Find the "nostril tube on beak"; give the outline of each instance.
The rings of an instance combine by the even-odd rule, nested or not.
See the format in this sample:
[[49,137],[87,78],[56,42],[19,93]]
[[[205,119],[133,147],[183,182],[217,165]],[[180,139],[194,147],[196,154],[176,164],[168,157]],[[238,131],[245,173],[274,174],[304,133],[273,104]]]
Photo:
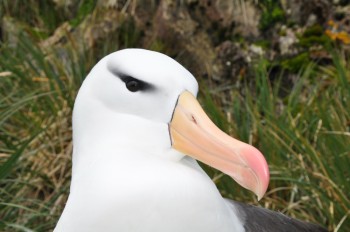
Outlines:
[[194,115],[190,116],[192,117],[192,121],[196,124],[197,124],[197,120],[195,119]]

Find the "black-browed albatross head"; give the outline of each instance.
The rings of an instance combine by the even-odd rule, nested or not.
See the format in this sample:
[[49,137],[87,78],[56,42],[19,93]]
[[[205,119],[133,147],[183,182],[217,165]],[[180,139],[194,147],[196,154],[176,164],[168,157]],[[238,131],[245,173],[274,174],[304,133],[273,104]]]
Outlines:
[[[160,53],[139,49],[126,49],[111,54],[102,59],[93,69],[85,81],[78,95],[75,105],[73,117],[74,149],[79,149],[79,142],[87,133],[88,128],[93,128],[89,133],[104,133],[106,139],[117,142],[119,146],[132,146],[136,148],[145,149],[139,143],[144,140],[144,145],[151,144],[156,150],[157,142],[162,143],[164,149],[174,149],[184,156],[190,156],[229,175],[242,186],[254,192],[260,200],[266,191],[269,181],[269,172],[267,164],[263,156],[258,150],[251,146],[232,138],[221,131],[211,122],[200,106],[195,97],[198,91],[198,84],[194,77],[182,66],[174,60]],[[167,130],[167,134],[163,133],[161,140],[152,135],[157,129],[162,130]],[[152,132],[148,134],[138,129],[141,124],[149,124],[148,130]],[[73,174],[76,167],[83,157],[73,157]],[[114,138],[116,130],[125,131],[125,135]],[[119,123],[118,127],[112,127],[114,123]],[[104,123],[111,126],[103,127]],[[88,143],[95,142],[87,139]],[[168,157],[160,157],[161,160]],[[122,118],[131,120],[122,120]]]

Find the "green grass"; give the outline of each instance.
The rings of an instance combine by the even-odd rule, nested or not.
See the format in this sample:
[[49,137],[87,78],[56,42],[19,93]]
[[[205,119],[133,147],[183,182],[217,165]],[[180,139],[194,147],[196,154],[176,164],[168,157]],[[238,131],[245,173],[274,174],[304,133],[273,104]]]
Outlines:
[[[297,81],[291,86],[285,86],[283,76],[272,82],[269,77],[269,71],[263,60],[255,66],[255,79],[240,83],[240,87],[232,86],[203,88],[207,82],[200,80],[202,86],[200,101],[215,123],[228,133],[259,148],[265,155],[270,167],[271,180],[267,195],[258,203],[253,194],[237,185],[233,180],[211,168],[205,168],[225,197],[260,205],[305,220],[319,223],[335,231],[350,231],[350,60],[341,50],[331,49],[332,63],[326,66],[320,66],[314,62],[302,62]],[[9,46],[5,43],[0,45],[0,222],[0,231],[49,231],[53,229],[63,209],[69,192],[72,144],[71,137],[71,113],[78,88],[92,66],[103,56],[119,48],[138,46],[142,37],[132,21],[125,21],[121,28],[120,33],[108,42],[84,51],[74,48],[75,40],[68,44],[62,56],[62,50],[55,47],[44,50],[37,45],[41,37],[26,29],[19,38],[17,47]],[[43,4],[48,8],[51,2],[29,0],[34,4],[20,8],[22,1],[5,1],[0,2],[0,13],[28,22],[29,26],[48,37],[60,22],[75,19],[69,14],[52,15],[44,11],[37,14],[37,4]],[[153,48],[166,50],[166,43],[158,45],[156,39]],[[91,10],[88,6],[76,20],[80,20]],[[281,92],[288,92],[282,97]]]
[[[214,120],[227,122],[224,128],[235,136],[258,147],[265,156],[269,164],[271,173],[271,182],[266,196],[258,204],[272,209],[281,211],[291,216],[325,225],[331,230],[347,231],[350,227],[350,120],[350,112],[349,63],[337,53],[333,53],[333,60],[334,64],[329,67],[320,68],[311,63],[306,69],[301,72],[296,83],[291,90],[288,96],[281,98],[278,94],[281,89],[280,80],[270,83],[266,69],[262,64],[256,68],[256,81],[255,85],[239,89],[232,88],[228,90],[231,100],[224,108],[224,113],[205,96],[203,103]],[[224,196],[249,202],[255,199],[253,195],[242,189],[229,178],[209,168],[209,173],[214,177],[219,188]],[[219,98],[223,91],[213,90],[214,98]]]
[[2,153],[0,171],[1,197],[0,210],[2,231],[26,231],[30,229],[34,231],[48,231],[53,228],[63,206],[69,186],[70,172],[71,128],[70,117],[76,91],[82,80],[86,74],[84,60],[84,56],[79,57],[80,63],[71,59],[64,62],[48,58],[42,51],[26,39],[22,39],[18,49],[14,52],[10,49],[3,48],[0,60],[1,71],[5,70],[10,74],[1,78],[0,87],[1,100],[0,105],[0,153]]

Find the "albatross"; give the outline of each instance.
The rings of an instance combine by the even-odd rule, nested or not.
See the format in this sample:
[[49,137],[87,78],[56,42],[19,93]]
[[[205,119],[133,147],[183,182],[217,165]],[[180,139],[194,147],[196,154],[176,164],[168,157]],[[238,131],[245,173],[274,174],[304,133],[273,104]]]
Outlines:
[[76,99],[73,112],[73,140],[72,177],[69,196],[64,210],[55,228],[56,232],[102,231],[107,232],[204,232],[283,231],[327,231],[317,225],[300,221],[263,208],[247,205],[223,198],[213,182],[198,164],[197,160],[213,167],[232,177],[241,186],[254,192],[260,200],[267,190],[269,179],[269,170],[264,156],[254,147],[230,137],[215,126],[205,113],[196,99],[198,84],[193,75],[172,58],[157,52],[140,49],[125,49],[110,54],[98,62],[83,82]]

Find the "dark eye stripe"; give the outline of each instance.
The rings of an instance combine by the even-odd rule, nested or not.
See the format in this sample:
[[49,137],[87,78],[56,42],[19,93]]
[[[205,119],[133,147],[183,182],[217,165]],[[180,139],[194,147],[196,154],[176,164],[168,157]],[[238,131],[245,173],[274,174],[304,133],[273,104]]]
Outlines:
[[127,82],[132,81],[143,82],[133,77],[127,75],[121,74],[119,74],[118,76],[122,81],[126,83]]
[[[139,88],[135,91],[150,91],[156,89],[155,85],[152,84],[138,79],[126,74],[118,69],[119,68],[114,65],[113,66],[113,62],[108,62],[107,65],[107,70],[109,70],[113,75],[117,77],[121,80],[127,85],[128,81],[130,84],[130,85],[134,85],[136,83]],[[135,82],[131,82],[131,81],[135,81]]]
[[117,68],[110,63],[110,64],[107,65],[107,69],[115,76],[122,80],[126,85],[132,81],[135,81],[132,83],[137,83],[137,85],[139,88],[135,91],[132,92],[141,91],[147,91],[154,90],[155,88],[155,86],[151,84],[133,77],[129,75],[125,74],[117,69]]
[[146,91],[154,89],[154,86],[148,83],[135,78],[127,75],[119,74],[118,76],[126,85],[126,86],[130,91],[135,92],[140,90],[141,91]]

